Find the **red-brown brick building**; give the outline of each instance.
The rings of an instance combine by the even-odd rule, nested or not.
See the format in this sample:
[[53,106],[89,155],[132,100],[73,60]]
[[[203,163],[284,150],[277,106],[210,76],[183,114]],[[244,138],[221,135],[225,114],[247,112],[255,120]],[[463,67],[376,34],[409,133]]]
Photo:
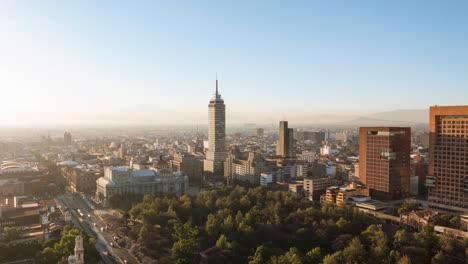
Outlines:
[[360,127],[359,154],[359,161],[360,173],[359,178],[368,188],[371,196],[376,199],[389,200],[400,199],[408,196],[409,192],[410,172],[410,149],[411,129],[408,127]]
[[468,106],[435,106],[430,108],[430,149],[429,170],[426,182],[428,189],[428,201],[446,206],[446,209],[457,209],[449,207],[468,208]]

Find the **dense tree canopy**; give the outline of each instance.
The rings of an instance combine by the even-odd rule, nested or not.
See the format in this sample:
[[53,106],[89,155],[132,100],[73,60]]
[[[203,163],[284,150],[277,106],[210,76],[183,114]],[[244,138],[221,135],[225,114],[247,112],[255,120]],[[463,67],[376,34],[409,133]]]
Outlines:
[[140,223],[139,232],[149,239],[139,239],[150,257],[155,258],[171,252],[172,258],[159,263],[197,263],[204,258],[210,263],[295,263],[395,263],[399,261],[413,260],[427,263],[445,260],[448,254],[453,257],[445,263],[458,263],[457,259],[465,257],[464,248],[467,242],[454,243],[454,238],[447,236],[438,237],[428,228],[414,234],[404,230],[388,234],[376,220],[364,214],[351,206],[324,205],[320,208],[292,192],[270,191],[260,188],[246,188],[237,186],[199,193],[194,197],[183,196],[179,198],[159,196],[145,196],[141,203],[135,204],[130,211],[130,217]]
[[56,264],[59,260],[68,258],[68,256],[74,254],[74,249],[75,239],[77,235],[83,235],[84,241],[85,259],[86,263],[98,263],[100,259],[99,255],[94,246],[94,242],[93,238],[89,238],[78,229],[72,228],[66,226],[65,228],[58,237],[53,237],[42,244],[42,245],[36,242],[20,243],[16,244],[12,243],[0,243],[0,262],[2,262],[34,258],[37,263],[45,263]]

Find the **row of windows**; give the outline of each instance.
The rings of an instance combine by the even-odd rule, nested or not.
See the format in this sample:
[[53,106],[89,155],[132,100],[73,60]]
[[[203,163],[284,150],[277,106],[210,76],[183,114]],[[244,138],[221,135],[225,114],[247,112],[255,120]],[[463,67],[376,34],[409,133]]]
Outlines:
[[468,121],[462,120],[443,120],[442,123],[445,124],[467,124]]
[[444,145],[457,143],[459,145],[468,145],[468,138],[465,138],[465,135],[455,135],[457,136],[453,136],[447,137],[448,136],[442,137],[444,136],[439,136],[437,139],[437,145]]
[[465,155],[466,152],[451,152],[441,151],[443,152],[438,151],[436,157],[438,157],[448,159],[452,159],[461,158],[459,159],[464,160],[464,156],[468,156],[468,155]]
[[439,123],[438,128],[443,127],[441,128],[450,128],[461,129],[468,128],[468,126],[465,127],[465,125],[459,125],[461,124],[453,125],[443,125],[441,126]]

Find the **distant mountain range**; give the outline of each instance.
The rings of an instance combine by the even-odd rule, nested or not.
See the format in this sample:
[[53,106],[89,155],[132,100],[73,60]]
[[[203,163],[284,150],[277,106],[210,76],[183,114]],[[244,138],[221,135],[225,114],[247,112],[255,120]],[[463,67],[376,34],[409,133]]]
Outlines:
[[370,118],[385,120],[394,121],[401,121],[413,123],[425,123],[423,124],[429,123],[429,110],[427,109],[414,109],[412,110],[396,110],[387,112],[383,112],[371,115]]
[[[207,125],[208,112],[180,112],[158,111],[141,111],[139,112],[121,112],[49,113],[22,113],[12,116],[6,115],[0,116],[0,127],[9,125],[30,126],[39,126],[43,125],[56,126],[126,126],[149,125]],[[354,127],[361,126],[419,126],[423,127],[427,126],[429,119],[428,110],[416,110],[398,110],[365,115],[354,113],[300,112],[287,112],[283,113],[271,112],[227,112],[226,120],[228,126],[235,125],[242,125],[247,123],[251,123],[276,127],[279,120],[288,120],[292,127],[296,127],[301,125],[308,126],[319,126],[323,127],[342,126]]]
[[368,116],[362,116],[352,120],[343,123],[343,125],[366,126],[408,126],[427,125],[429,122],[429,111],[425,109],[423,110],[417,109],[412,110],[397,110],[372,114]]

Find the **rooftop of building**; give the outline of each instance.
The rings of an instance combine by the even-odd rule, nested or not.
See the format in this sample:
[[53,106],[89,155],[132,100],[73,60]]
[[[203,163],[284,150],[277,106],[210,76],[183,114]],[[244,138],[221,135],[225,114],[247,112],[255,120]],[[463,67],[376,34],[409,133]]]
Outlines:
[[65,160],[67,161],[63,161],[58,164],[61,166],[71,167],[75,167],[81,164],[77,162],[72,160]]
[[19,162],[13,161],[4,161],[0,163],[0,174],[5,173],[25,172],[32,172],[39,171],[38,167],[35,165],[28,163]]

